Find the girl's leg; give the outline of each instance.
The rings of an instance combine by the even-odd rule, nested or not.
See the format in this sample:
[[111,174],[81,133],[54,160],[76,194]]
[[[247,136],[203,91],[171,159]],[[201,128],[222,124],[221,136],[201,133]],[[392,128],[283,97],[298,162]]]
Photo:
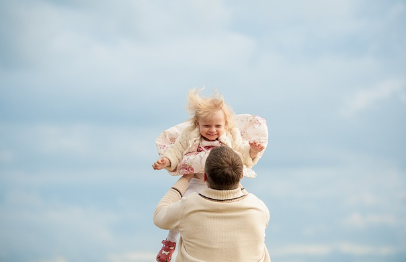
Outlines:
[[[156,258],[156,261],[163,262],[170,262],[171,260],[172,255],[175,250],[177,241],[179,236],[179,230],[180,229],[176,228],[169,231],[166,240],[163,240],[162,243],[163,245]],[[192,193],[195,192],[199,192],[203,189],[207,187],[206,183],[202,180],[194,178],[192,178],[186,191],[184,195],[184,197],[186,197]]]
[[173,242],[177,242],[179,234],[179,230],[178,228],[174,228],[176,229],[169,230],[168,234],[166,238],[166,240]]
[[[205,182],[199,179],[193,178],[192,178],[187,189],[184,194],[184,197],[186,197],[192,193],[195,192],[199,192],[203,189],[208,187],[207,186]],[[179,229],[177,228],[175,229],[169,230],[166,240],[168,240],[172,242],[177,242],[179,235]]]

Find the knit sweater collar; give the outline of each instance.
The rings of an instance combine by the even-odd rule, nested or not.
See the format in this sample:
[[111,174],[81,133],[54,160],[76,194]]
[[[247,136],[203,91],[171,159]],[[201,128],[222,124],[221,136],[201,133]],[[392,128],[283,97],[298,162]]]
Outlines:
[[199,194],[199,195],[205,199],[212,201],[219,202],[230,202],[237,201],[244,198],[246,195],[243,194],[240,187],[236,188],[238,189],[228,190],[218,190],[207,188],[202,190]]

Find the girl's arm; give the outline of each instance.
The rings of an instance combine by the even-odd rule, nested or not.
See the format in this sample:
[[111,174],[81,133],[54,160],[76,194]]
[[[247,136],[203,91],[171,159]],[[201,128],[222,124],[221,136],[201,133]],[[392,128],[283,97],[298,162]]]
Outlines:
[[169,162],[167,166],[164,167],[168,170],[171,171],[175,170],[178,165],[182,159],[184,153],[188,146],[189,138],[189,132],[185,130],[176,140],[174,144],[169,148],[165,151],[164,156]]
[[[248,142],[242,140],[241,134],[238,128],[233,128],[230,132],[231,137],[233,146],[232,146],[234,150],[240,154],[242,158],[243,164],[250,168],[255,165],[258,161],[261,155],[258,153],[260,152],[264,149],[263,146],[258,143],[256,143],[251,146],[252,142],[248,143]],[[252,147],[254,147],[253,151]]]

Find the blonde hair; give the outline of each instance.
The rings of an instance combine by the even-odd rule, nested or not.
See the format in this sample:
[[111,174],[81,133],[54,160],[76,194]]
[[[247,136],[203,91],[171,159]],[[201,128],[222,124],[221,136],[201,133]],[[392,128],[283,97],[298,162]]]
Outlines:
[[195,88],[188,92],[186,109],[189,114],[193,115],[190,119],[192,129],[197,126],[200,118],[205,119],[211,116],[219,110],[223,111],[225,119],[225,126],[226,130],[230,130],[234,127],[233,118],[235,114],[229,105],[225,103],[223,96],[216,90],[212,96],[213,97],[205,98],[201,97],[199,94],[204,88],[199,89]]

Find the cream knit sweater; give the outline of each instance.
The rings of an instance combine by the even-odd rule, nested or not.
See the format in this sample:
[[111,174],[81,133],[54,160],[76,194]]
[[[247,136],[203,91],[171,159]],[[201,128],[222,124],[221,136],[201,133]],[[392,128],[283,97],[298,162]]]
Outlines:
[[265,204],[253,194],[243,191],[239,188],[234,190],[221,190],[205,189],[198,193],[193,193],[187,197],[181,198],[188,186],[188,180],[181,177],[176,183],[160,201],[154,213],[154,224],[163,229],[170,230],[178,227],[180,231],[180,239],[177,247],[178,251],[177,262],[201,261],[214,262],[249,262],[254,261],[271,262],[265,243],[265,232],[270,216],[269,211]]

